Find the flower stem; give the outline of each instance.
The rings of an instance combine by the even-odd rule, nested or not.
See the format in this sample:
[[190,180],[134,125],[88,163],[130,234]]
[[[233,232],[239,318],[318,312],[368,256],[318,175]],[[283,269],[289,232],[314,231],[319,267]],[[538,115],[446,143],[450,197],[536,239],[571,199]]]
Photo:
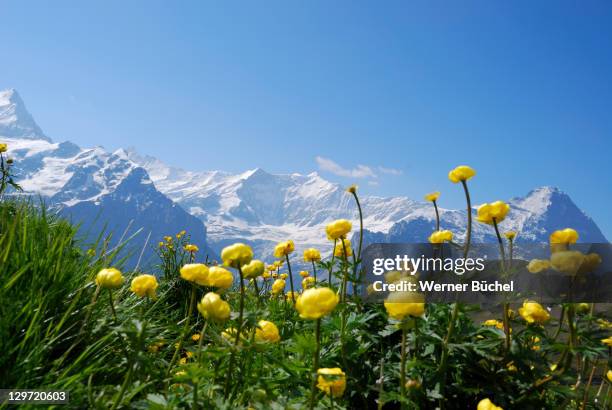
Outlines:
[[196,287],[193,283],[190,297],[190,301],[188,311],[185,319],[185,323],[183,329],[179,338],[178,344],[176,348],[166,373],[167,377],[170,373],[172,368],[178,357],[183,346],[183,341],[189,329],[190,320],[192,315],[195,304],[196,294]]
[[317,280],[317,273],[316,266],[314,261],[310,261],[312,262],[313,272],[313,276],[315,280],[315,284]]
[[202,364],[201,363],[202,350],[203,342],[203,341],[208,324],[208,320],[205,320],[204,324],[200,333],[200,336],[198,346],[198,363]]
[[[240,292],[239,313],[238,322],[236,330],[236,335],[235,339],[234,348],[238,346],[243,325],[244,305],[245,292],[243,274],[240,266],[238,268],[240,279]],[[226,399],[229,392],[229,381],[233,378],[233,374],[235,362],[235,352],[233,349],[230,356],[230,360],[226,377],[224,389]]]
[[292,294],[292,300],[294,307],[296,302],[294,288],[293,277],[290,263],[289,256],[287,253],[285,256],[287,264],[288,272],[290,281],[290,285]]
[[400,393],[402,401],[401,404],[401,408],[403,409],[405,408],[406,390],[406,348],[407,330],[404,322],[402,327],[401,348],[400,373]]
[[356,191],[351,193],[355,199],[358,209],[359,213],[360,227],[359,239],[357,256],[357,260],[360,260],[361,256],[363,239],[363,218],[362,209]]
[[309,408],[312,410],[315,404],[316,390],[317,373],[319,365],[320,341],[320,330],[321,320],[320,318],[316,320],[315,327],[315,349],[313,357],[313,368],[312,373],[311,392]]
[[[509,312],[509,305],[506,301],[503,305],[503,324],[505,336],[505,348],[506,352],[510,352],[511,343],[511,339],[508,314]],[[498,242],[500,251],[501,263],[501,268],[505,276],[506,272],[505,271],[506,262],[505,264],[505,250],[503,242],[500,233],[496,218],[493,218],[493,224]]]
[[130,359],[129,366],[129,368],[125,376],[124,381],[121,387],[117,397],[114,402],[111,408],[111,410],[113,410],[117,408],[120,404],[122,400],[128,385],[130,382],[133,371],[133,364]]
[[434,206],[436,217],[436,231],[439,231],[440,229],[440,219],[439,212],[436,199],[432,201]]
[[337,239],[335,239],[334,242],[334,246],[332,252],[331,261],[329,267],[330,265],[328,272],[328,286],[332,287],[332,279],[333,267],[335,256],[335,251],[337,244]]
[[118,324],[118,321],[114,305],[112,294],[112,290],[110,289],[108,289],[109,299],[109,301],[115,324]]
[[467,204],[467,216],[468,224],[467,222],[466,240],[464,250],[464,259],[467,258],[471,242],[472,224],[472,214],[471,199],[467,185],[466,180],[461,180],[463,186]]

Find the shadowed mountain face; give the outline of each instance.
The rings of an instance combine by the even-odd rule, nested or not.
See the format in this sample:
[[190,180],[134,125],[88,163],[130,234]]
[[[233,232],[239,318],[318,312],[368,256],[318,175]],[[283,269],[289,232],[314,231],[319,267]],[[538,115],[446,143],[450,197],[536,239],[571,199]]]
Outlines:
[[[345,218],[355,221],[354,233],[357,229],[358,214],[351,196],[339,185],[321,178],[317,173],[280,175],[270,174],[260,168],[236,174],[213,171],[194,172],[170,167],[156,158],[143,156],[131,149],[120,149],[111,154],[100,147],[84,149],[70,142],[54,143],[44,135],[25,108],[15,90],[0,92],[0,139],[9,143],[10,154],[17,159],[18,180],[27,192],[42,195],[51,203],[62,207],[62,212],[83,225],[83,232],[90,232],[90,239],[106,226],[118,239],[129,224],[128,236],[139,228],[143,231],[132,241],[139,253],[147,236],[152,233],[145,255],[152,255],[152,247],[164,235],[187,229],[203,253],[219,253],[223,246],[239,240],[251,244],[258,258],[270,259],[276,242],[292,238],[295,242],[297,256],[307,247],[316,247],[327,253],[332,250],[324,231],[325,225],[334,219]],[[510,199],[511,211],[500,227],[502,231],[513,230],[518,232],[517,242],[546,242],[551,231],[570,226],[578,230],[583,242],[608,242],[594,221],[578,208],[566,194],[554,187],[539,187],[523,197]],[[434,211],[430,203],[419,202],[403,197],[362,197],[366,244],[376,242],[425,242],[434,228]],[[459,242],[464,238],[466,218],[465,210],[440,209],[442,229],[451,229]],[[474,243],[495,241],[492,228],[474,221],[473,238]]]

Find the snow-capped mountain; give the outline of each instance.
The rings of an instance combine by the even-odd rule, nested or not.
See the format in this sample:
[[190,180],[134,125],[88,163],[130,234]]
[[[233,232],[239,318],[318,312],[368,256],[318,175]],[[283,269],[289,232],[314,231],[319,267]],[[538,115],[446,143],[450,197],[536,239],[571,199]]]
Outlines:
[[70,142],[55,143],[43,134],[26,109],[21,99],[15,90],[0,91],[0,141],[8,143],[10,156],[15,159],[17,179],[26,193],[40,195],[49,204],[58,207],[61,213],[82,226],[81,232],[87,234],[88,241],[95,240],[100,232],[113,233],[114,243],[122,236],[126,238],[141,230],[139,234],[130,240],[130,247],[136,258],[146,243],[144,255],[145,261],[152,253],[153,246],[165,235],[173,234],[185,229],[190,233],[193,241],[201,244],[202,251],[214,254],[210,249],[203,246],[207,242],[205,226],[197,219],[157,190],[145,170],[127,158],[121,150],[111,154],[100,147],[84,149]]
[[[353,199],[340,185],[326,180],[316,173],[279,175],[270,174],[259,168],[238,174],[232,174],[219,171],[191,171],[170,167],[154,157],[141,156],[134,149],[120,149],[110,154],[101,147],[83,149],[69,142],[55,143],[45,136],[28,113],[16,91],[0,92],[0,140],[9,143],[11,156],[16,157],[19,170],[18,181],[26,191],[41,194],[54,203],[63,205],[65,213],[74,219],[88,222],[95,233],[109,222],[109,229],[120,234],[133,218],[132,229],[140,227],[152,232],[152,241],[156,241],[163,235],[183,229],[190,231],[200,248],[205,243],[218,253],[224,245],[238,240],[251,243],[258,257],[270,259],[276,241],[294,239],[299,255],[306,246],[331,250],[324,231],[326,223],[338,218],[352,218],[357,229],[358,215]],[[545,242],[552,230],[571,226],[579,230],[583,242],[608,242],[597,225],[575,205],[568,196],[556,188],[541,187],[520,198],[510,199],[511,212],[500,228],[519,232],[518,241]],[[365,242],[425,242],[434,227],[434,213],[431,204],[400,197],[361,197],[366,230]],[[460,240],[465,230],[465,210],[440,209],[442,228],[452,230]],[[494,240],[491,227],[474,222],[474,242],[486,242]]]

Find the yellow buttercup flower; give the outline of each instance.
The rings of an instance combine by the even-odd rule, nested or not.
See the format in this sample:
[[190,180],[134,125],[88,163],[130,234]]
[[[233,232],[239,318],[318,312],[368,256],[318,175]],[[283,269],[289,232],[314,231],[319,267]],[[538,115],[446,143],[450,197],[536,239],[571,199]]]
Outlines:
[[346,374],[339,368],[321,368],[317,370],[317,388],[324,392],[326,395],[338,398],[342,396],[346,388]]
[[503,329],[504,327],[503,322],[494,319],[490,319],[483,322],[484,327],[485,326],[495,327],[498,329],[504,330]]
[[271,290],[272,294],[276,294],[275,295],[283,292],[285,288],[286,283],[285,280],[281,279],[276,279],[272,285]]
[[277,244],[274,250],[274,257],[279,258],[285,257],[285,256],[290,254],[295,250],[295,246],[293,241],[291,240],[287,240],[289,241],[280,242]]
[[435,192],[429,193],[425,195],[425,200],[433,202],[437,200],[439,198],[440,194],[439,190]]
[[531,273],[538,273],[551,267],[550,261],[548,260],[536,259],[532,259],[527,266],[527,270]]
[[510,241],[513,241],[515,238],[517,234],[515,231],[508,231],[504,233],[505,237]]
[[7,152],[8,148],[8,145],[5,143],[0,143],[0,153],[2,153]]
[[388,315],[392,318],[400,321],[408,316],[419,317],[423,315],[425,310],[424,295],[414,292],[405,292],[399,291],[397,292],[391,292],[385,300],[384,305]]
[[535,336],[534,338],[533,336],[531,340],[532,344],[531,349],[534,351],[538,351],[542,348],[541,347],[539,344],[541,340],[539,337]]
[[318,319],[331,313],[335,308],[339,301],[339,296],[334,291],[327,287],[322,287],[318,288],[313,288],[305,290],[297,299],[296,306],[301,318],[311,320]]
[[[351,244],[350,240],[343,238],[336,245],[335,247],[334,254],[335,257],[348,257],[352,255],[352,251]],[[346,250],[346,255],[345,253]]]
[[131,284],[131,291],[135,294],[140,297],[148,297],[152,299],[156,299],[156,291],[158,284],[156,277],[152,275],[148,274],[141,274],[132,279]]
[[199,250],[198,246],[193,244],[187,244],[185,245],[184,246],[184,250],[188,252],[193,253],[198,252]]
[[192,341],[197,342],[200,340],[201,336],[199,333],[196,333],[191,336]]
[[124,278],[122,274],[118,269],[114,268],[101,269],[96,276],[95,283],[102,288],[111,289],[115,289],[120,287],[124,282]]
[[606,374],[606,376],[608,380],[608,381],[612,383],[612,370],[608,370]]
[[163,248],[165,246],[165,242],[159,242],[158,245],[158,247]]
[[313,248],[307,248],[309,249],[305,249],[303,255],[305,263],[306,262],[317,262],[321,260],[321,255],[319,251],[317,249]]
[[271,274],[272,278],[277,279],[279,277],[278,273],[273,273]]
[[476,173],[474,169],[470,167],[465,165],[461,165],[450,171],[448,175],[450,182],[457,183],[462,181],[466,181],[473,177]]
[[336,240],[344,237],[351,231],[352,227],[352,223],[345,219],[340,219],[334,221],[330,223],[326,226],[326,232],[328,240]]
[[300,276],[304,278],[309,276],[311,274],[307,271],[300,271]]
[[173,240],[174,239],[170,236],[164,236],[164,240],[167,242],[172,242]]
[[529,323],[543,324],[551,318],[547,310],[542,307],[539,303],[531,301],[525,301],[522,307],[518,309],[520,316]]
[[204,318],[219,322],[222,322],[226,320],[230,317],[230,312],[231,312],[229,304],[225,301],[221,299],[220,295],[214,292],[210,292],[205,295],[197,305],[197,308]]
[[601,264],[602,260],[599,254],[595,253],[591,253],[584,256],[584,259],[577,273],[581,274],[588,273],[593,271]]
[[346,191],[347,192],[353,194],[355,194],[357,192],[358,186],[355,184],[353,184],[347,188]]
[[298,296],[299,298],[299,293],[296,291],[288,291],[285,296],[285,299],[288,301],[293,301],[294,297],[297,301]]
[[567,250],[563,251],[554,252],[551,256],[550,262],[552,267],[556,270],[560,272],[564,273],[568,275],[575,275],[578,271],[583,263],[585,259],[585,255],[578,251],[572,251]]
[[503,410],[503,408],[492,403],[490,399],[487,398],[480,401],[477,406],[477,410]]
[[612,336],[609,337],[601,340],[602,343],[610,347],[612,347]]
[[307,289],[315,285],[315,281],[314,277],[312,277],[308,276],[310,277],[305,277],[302,281],[302,287],[303,289]]
[[483,223],[489,224],[493,224],[494,222],[499,223],[504,220],[510,209],[509,205],[502,201],[496,201],[492,203],[485,203],[478,207],[477,214],[477,220]]
[[241,269],[244,277],[248,279],[252,278],[256,278],[264,273],[265,267],[264,263],[260,260],[253,259],[249,264],[243,265]]
[[279,275],[280,279],[284,279],[283,280],[287,279],[289,275],[287,273],[283,273]]
[[451,231],[447,230],[441,230],[437,231],[434,231],[428,238],[430,243],[436,244],[440,244],[440,243],[452,241],[453,237],[453,233]]
[[209,267],[208,286],[226,289],[230,288],[233,283],[234,278],[231,272],[221,267],[217,266]]
[[236,243],[226,247],[222,250],[221,254],[221,258],[224,265],[229,267],[238,268],[249,263],[253,257],[253,252],[250,246],[242,243]]
[[180,276],[184,279],[202,286],[209,286],[209,280],[208,282],[209,273],[209,269],[206,265],[199,263],[194,263],[190,264],[187,264],[181,267],[180,272]]
[[262,274],[262,278],[265,279],[269,279],[271,277],[271,273],[269,272],[265,272]]
[[279,331],[276,325],[272,322],[264,320],[260,320],[257,327],[255,337],[257,341],[263,342],[267,342],[276,343],[280,341]]
[[550,244],[571,244],[576,243],[579,238],[579,235],[577,231],[571,228],[564,228],[566,229],[554,231],[550,236]]

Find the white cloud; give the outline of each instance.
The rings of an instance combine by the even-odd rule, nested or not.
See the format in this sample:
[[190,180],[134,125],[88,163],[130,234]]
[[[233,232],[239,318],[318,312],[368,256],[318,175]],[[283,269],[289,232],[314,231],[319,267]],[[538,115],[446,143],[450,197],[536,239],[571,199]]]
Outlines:
[[315,159],[320,169],[331,173],[338,176],[356,178],[377,178],[376,174],[371,167],[363,165],[358,165],[354,168],[350,169],[344,168],[331,159],[318,156]]
[[402,170],[392,168],[388,168],[380,166],[379,165],[378,170],[382,173],[392,175],[401,175],[403,174]]

